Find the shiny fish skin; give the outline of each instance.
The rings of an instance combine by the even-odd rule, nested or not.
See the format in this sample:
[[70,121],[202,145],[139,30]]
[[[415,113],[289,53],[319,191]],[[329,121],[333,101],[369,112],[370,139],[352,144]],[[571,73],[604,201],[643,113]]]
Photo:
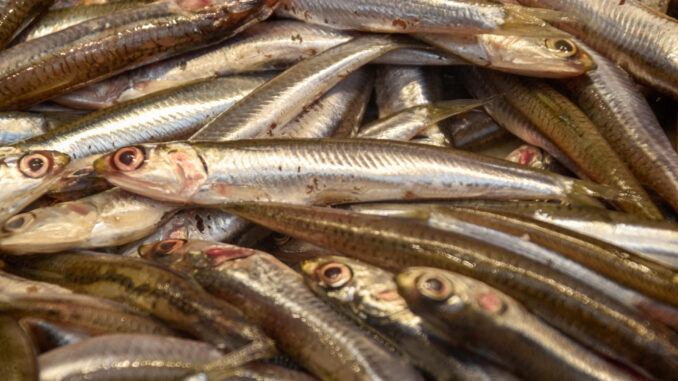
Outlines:
[[442,101],[411,107],[397,112],[385,118],[377,120],[363,126],[356,136],[358,138],[377,139],[400,140],[406,141],[411,139],[428,127],[447,118],[483,105],[486,101],[455,99],[457,100]]
[[[377,267],[346,257],[331,256],[308,260],[302,263],[301,270],[307,285],[326,302],[360,323],[364,327],[375,331],[382,337],[408,356],[413,363],[424,369],[437,380],[492,380],[479,365],[469,360],[467,356],[449,355],[450,349],[430,337],[430,329],[419,316],[415,315],[408,307],[404,299],[398,295],[394,274]],[[325,269],[336,269],[337,265],[344,269],[349,269],[348,274],[342,271],[338,278],[324,278],[321,273]]]
[[[476,65],[516,74],[534,77],[551,78],[562,78],[575,77],[586,72],[594,67],[594,63],[589,55],[584,50],[578,49],[576,41],[563,37],[504,36],[491,34],[469,35],[439,34],[416,34],[415,37],[446,52],[456,55]],[[558,44],[568,44],[573,49],[569,52],[564,52],[557,49]]]
[[676,20],[642,6],[635,0],[518,0],[524,5],[555,9],[571,15],[576,22],[558,26],[579,38],[594,49],[602,53],[633,75],[637,79],[678,99],[678,24]]
[[443,231],[407,220],[366,215],[334,209],[273,203],[242,203],[225,206],[226,210],[278,232],[324,246],[386,269],[399,271],[408,266],[431,266],[458,272],[485,282],[516,298],[534,313],[568,335],[608,356],[621,361],[637,370],[643,369],[661,379],[675,379],[678,375],[678,347],[674,346],[675,333],[595,291],[581,282],[538,263],[497,247],[453,233]]
[[0,0],[0,50],[6,47],[11,41],[14,36],[24,24],[28,20],[37,13],[47,9],[55,0]]
[[598,67],[579,78],[572,79],[563,83],[580,106],[641,183],[652,189],[665,199],[674,209],[678,212],[678,156],[646,100],[626,73],[602,55],[590,52]]
[[331,136],[341,138],[349,138],[360,125],[371,94],[374,82],[373,71],[368,68],[361,68],[340,82],[315,102],[309,106],[300,114],[285,125],[270,130],[268,135],[272,137],[318,138]]
[[0,292],[4,294],[41,294],[45,293],[49,294],[64,293],[73,293],[70,290],[54,284],[26,279],[15,275],[0,271]]
[[137,334],[112,334],[87,339],[49,351],[39,356],[40,380],[45,381],[78,380],[156,380],[160,381],[171,380],[180,380],[184,377],[199,371],[209,363],[220,358],[223,354],[211,345],[201,342],[177,338]]
[[481,75],[503,94],[512,94],[503,97],[506,101],[532,123],[555,144],[593,180],[637,195],[634,201],[617,203],[621,208],[627,212],[644,216],[653,219],[661,219],[662,215],[630,171],[588,117],[573,103],[546,83],[533,80],[526,80],[518,77],[481,69]]
[[23,112],[0,112],[0,146],[6,146],[31,137],[42,134],[48,131],[48,123],[47,118],[43,115],[35,113]]
[[646,6],[656,10],[661,13],[667,13],[671,0],[638,0],[639,2],[640,3]]
[[[396,199],[437,198],[557,199],[588,202],[588,196],[617,197],[616,192],[604,187],[503,161],[457,150],[403,142],[363,139],[257,139],[229,142],[180,142],[142,145],[117,151],[96,161],[95,169],[114,185],[138,194],[164,201],[199,204],[217,204],[241,201],[268,201],[322,204]],[[123,171],[118,169],[115,158],[127,152],[127,158],[134,158],[137,165]]]
[[[414,310],[461,342],[481,353],[491,352],[526,379],[573,380],[630,380],[634,379],[560,333],[531,314],[513,298],[477,280],[439,269],[423,267],[413,267],[405,270],[396,277],[400,293]],[[427,282],[438,281],[444,289],[427,292],[421,288]]]
[[220,141],[253,138],[288,122],[349,74],[385,53],[409,45],[391,36],[369,35],[356,38],[296,64],[257,89],[206,125],[191,137],[191,140]]
[[39,279],[62,285],[76,291],[125,303],[155,316],[171,327],[190,333],[221,348],[235,349],[252,342],[266,338],[258,328],[246,322],[235,308],[209,295],[195,282],[179,273],[145,260],[100,253],[80,252],[42,255],[13,257],[5,255],[4,260],[12,265],[12,271],[35,279]]
[[4,315],[0,315],[0,359],[0,370],[3,380],[10,381],[38,381],[38,372],[37,353],[30,338],[13,317]]
[[40,294],[36,295],[4,294],[0,295],[0,312],[22,319],[27,317],[44,321],[49,321],[58,325],[76,328],[92,334],[119,333],[137,333],[163,335],[172,335],[173,331],[167,328],[156,320],[145,314],[130,308],[124,304],[80,294]]
[[[222,381],[317,381],[316,378],[304,372],[292,370],[288,368],[262,362],[252,362],[242,367],[221,372],[217,372],[208,375]],[[191,380],[182,380],[189,381]]]
[[[515,109],[502,97],[495,99],[484,106],[486,112],[501,126],[515,136],[528,143],[543,149],[552,155],[568,169],[582,179],[590,178],[555,144],[544,134],[531,121],[527,119]],[[460,76],[468,91],[477,98],[482,99],[498,96],[503,93],[484,78],[480,70],[473,68],[465,68],[459,70]]]
[[[399,65],[385,65],[378,68],[375,84],[376,96],[376,101],[379,113],[379,118],[385,118],[407,108],[442,100],[443,87],[440,76],[436,73],[419,67]],[[424,138],[428,144],[443,146],[450,146],[449,138],[445,132],[446,122],[440,122],[432,125],[422,132],[418,138]]]
[[[424,380],[415,371],[395,355],[388,352],[350,322],[339,316],[311,292],[304,283],[302,277],[270,254],[235,246],[205,241],[165,241],[157,245],[140,249],[145,258],[155,258],[177,270],[188,273],[209,291],[241,309],[244,314],[264,328],[283,350],[315,375],[326,380]],[[163,251],[161,245],[168,242],[175,245],[170,251]]]
[[41,37],[67,28],[71,26],[87,20],[99,17],[106,16],[111,13],[140,6],[153,1],[151,0],[127,0],[101,4],[89,4],[55,10],[51,9],[26,28],[14,41],[14,43],[20,43]]
[[[142,67],[94,84],[56,98],[57,102],[78,108],[98,108],[143,96],[170,87],[175,87],[188,82],[215,76],[222,76],[245,72],[283,69],[331,48],[349,41],[359,34],[352,32],[339,31],[291,20],[275,20],[260,23],[247,29],[217,46]],[[429,49],[403,49],[387,53],[380,57],[376,58],[374,62],[419,65],[450,65],[465,64],[462,60],[439,54]]]
[[495,142],[503,140],[509,134],[506,130],[498,125],[483,109],[475,109],[449,119],[447,123],[450,131],[451,139],[454,143],[454,147],[459,149],[473,151],[485,148]]
[[[0,223],[2,223],[45,193],[53,184],[57,182],[70,160],[67,155],[54,151],[21,152],[11,147],[0,147]],[[37,171],[27,166],[27,164],[37,158],[42,164]]]
[[41,320],[26,318],[21,320],[23,328],[27,330],[41,353],[55,348],[61,346],[75,343],[91,336],[91,335],[83,331],[75,329],[61,327],[55,324]]
[[323,0],[290,0],[280,6],[276,11],[276,16],[293,18],[314,24],[326,25],[338,29],[351,29],[382,33],[486,33],[506,31],[510,33],[512,26],[542,26],[544,22],[536,17],[550,15],[527,8],[515,5],[487,1],[429,0],[413,0],[405,2],[394,2],[387,0],[347,0],[343,1]]
[[[259,0],[252,2],[229,2],[225,0],[211,0],[205,8],[194,9],[189,1],[178,0],[179,4],[173,1],[156,3],[115,13],[107,16],[89,20],[53,34],[17,45],[0,53],[0,108],[15,108],[29,106],[58,94],[154,60],[158,60],[185,51],[216,43],[270,13],[278,0]],[[80,54],[74,55],[67,53],[76,49]]]
[[69,124],[58,127],[43,135],[17,143],[13,146],[23,150],[51,149],[65,153],[74,159],[114,150],[127,145],[152,141],[166,141],[188,137],[208,121],[230,107],[247,94],[271,78],[270,74],[235,76],[202,81],[151,95],[147,97],[96,112]]
[[116,188],[110,190],[74,201],[36,209],[15,216],[6,223],[0,233],[0,250],[7,253],[18,254],[25,254],[57,252],[71,249],[109,247],[125,244],[142,238],[152,233],[178,210],[181,206],[153,200]]

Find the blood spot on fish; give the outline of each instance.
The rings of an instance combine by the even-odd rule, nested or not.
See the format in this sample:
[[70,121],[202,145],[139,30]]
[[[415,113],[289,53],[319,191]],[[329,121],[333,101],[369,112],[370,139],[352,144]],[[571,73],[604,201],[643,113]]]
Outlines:
[[503,302],[501,300],[496,293],[492,292],[488,292],[478,295],[477,299],[481,307],[487,311],[491,313],[496,313],[501,312],[504,306]]
[[90,208],[86,206],[77,204],[72,204],[65,206],[65,208],[70,211],[74,212],[80,215],[86,215],[90,212]]
[[625,0],[620,0],[619,5],[624,5],[625,4]]
[[29,286],[26,288],[26,292],[29,293],[35,293],[39,291],[39,289],[35,286]]
[[413,192],[409,191],[406,191],[404,194],[404,198],[407,199],[412,199],[416,198],[416,196]]
[[532,150],[525,150],[520,153],[519,162],[519,163],[524,165],[528,165],[531,163],[535,156],[535,152]]
[[392,23],[393,26],[398,26],[402,28],[403,29],[407,29],[407,25],[405,21],[401,19],[394,19]]

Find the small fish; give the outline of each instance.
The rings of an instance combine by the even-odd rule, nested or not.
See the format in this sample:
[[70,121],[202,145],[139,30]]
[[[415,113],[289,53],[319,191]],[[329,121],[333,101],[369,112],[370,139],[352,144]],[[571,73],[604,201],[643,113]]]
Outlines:
[[0,50],[5,48],[11,41],[16,34],[31,18],[45,10],[55,1],[53,0],[2,0],[0,3]]
[[334,312],[308,289],[299,274],[269,254],[246,248],[206,241],[169,240],[140,248],[141,257],[152,259],[190,275],[211,292],[241,309],[247,317],[258,323],[274,339],[284,352],[290,355],[303,366],[321,379],[336,380],[424,380],[421,376],[401,359],[387,351],[349,322]]
[[68,155],[55,151],[43,150],[23,152],[11,147],[1,147],[0,152],[0,223],[4,223],[5,221],[45,193],[52,185],[58,181],[70,159]]
[[414,267],[405,270],[396,276],[399,291],[411,308],[430,322],[448,333],[453,339],[480,353],[492,353],[526,379],[573,380],[631,380],[635,379],[623,371],[615,368],[604,360],[560,333],[531,314],[513,298],[481,282],[452,272],[434,268]]
[[14,318],[3,314],[0,317],[0,350],[0,374],[2,374],[2,379],[8,381],[37,381],[39,372],[38,367],[37,352],[30,338],[24,330]]
[[202,204],[221,204],[227,202],[264,200],[284,202],[324,204],[362,201],[425,198],[557,199],[589,202],[588,196],[624,197],[609,188],[466,152],[426,145],[392,141],[361,139],[336,140],[332,139],[256,139],[217,143],[183,142],[140,145],[121,149],[96,161],[95,168],[111,183],[129,191],[159,200],[172,202]]
[[37,113],[23,112],[0,112],[0,146],[6,146],[31,137],[45,133],[49,130],[49,122],[45,116]]

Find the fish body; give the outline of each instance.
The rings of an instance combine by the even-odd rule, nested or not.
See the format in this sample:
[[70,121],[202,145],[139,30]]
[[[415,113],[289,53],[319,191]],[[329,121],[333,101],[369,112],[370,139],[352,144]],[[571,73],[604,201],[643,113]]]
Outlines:
[[13,317],[5,315],[0,315],[0,356],[2,360],[0,363],[0,371],[4,380],[11,381],[37,381],[39,372],[36,350],[30,338],[17,321]]
[[11,41],[15,35],[25,24],[32,17],[48,8],[55,0],[2,0],[0,3],[0,49],[5,48]]

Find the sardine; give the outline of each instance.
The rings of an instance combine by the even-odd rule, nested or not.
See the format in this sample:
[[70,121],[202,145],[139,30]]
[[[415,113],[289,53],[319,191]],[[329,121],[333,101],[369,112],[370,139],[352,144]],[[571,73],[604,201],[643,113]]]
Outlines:
[[396,199],[437,198],[557,199],[589,201],[587,196],[614,198],[620,196],[617,192],[606,187],[466,152],[426,145],[392,141],[361,139],[336,140],[332,139],[257,139],[230,142],[210,143],[182,142],[140,145],[121,149],[96,161],[94,167],[111,183],[129,191],[159,200],[182,203],[209,204],[243,201],[269,201],[322,204]]
[[596,291],[576,279],[504,249],[453,233],[429,227],[412,221],[378,216],[371,216],[334,209],[273,203],[243,203],[227,205],[224,209],[275,231],[330,248],[389,270],[398,271],[410,266],[431,266],[458,272],[485,282],[517,299],[531,311],[566,334],[604,354],[639,370],[643,369],[661,379],[678,378],[678,350],[675,333]]
[[13,317],[2,314],[0,314],[0,348],[0,370],[3,380],[12,381],[37,381],[39,372],[38,368],[37,353],[30,338],[27,334]]
[[54,151],[43,150],[23,152],[11,147],[2,147],[0,151],[0,223],[2,223],[41,196],[56,182],[70,160],[66,154]]
[[584,112],[568,99],[546,83],[481,69],[481,76],[495,87],[499,92],[504,94],[504,99],[558,146],[592,180],[624,190],[636,195],[635,201],[617,203],[623,210],[653,219],[661,219],[662,215],[642,187],[611,146],[604,138]]
[[[142,7],[121,11],[107,16],[89,20],[41,38],[19,44],[0,53],[0,108],[11,109],[29,106],[51,97],[94,81],[106,78],[125,70],[150,62],[218,42],[236,33],[241,29],[269,15],[277,4],[277,0],[263,0],[235,3],[224,0],[213,0],[198,3],[180,0],[154,3]],[[79,51],[76,55],[68,52]]]
[[[91,85],[56,98],[57,102],[78,108],[99,108],[128,100],[135,99],[156,91],[215,76],[222,76],[245,72],[285,69],[301,60],[309,58],[331,48],[349,41],[359,34],[352,32],[345,32],[291,20],[274,20],[255,25],[223,43],[211,48],[148,65]],[[422,49],[403,49],[386,53],[373,61],[379,63],[392,63],[416,65],[453,65],[464,64],[463,60],[432,51],[421,44]]]
[[562,82],[579,105],[626,164],[639,181],[662,196],[678,212],[678,156],[645,98],[636,88],[630,77],[616,65],[603,56],[589,49],[598,67],[581,77]]
[[0,49],[5,48],[11,41],[15,35],[21,28],[25,26],[28,21],[37,14],[47,9],[55,0],[2,0],[0,3]]
[[0,250],[7,253],[22,254],[57,252],[71,249],[107,247],[117,246],[135,241],[149,235],[170,218],[179,209],[181,205],[160,202],[133,194],[118,188],[114,189],[75,201],[62,203],[52,206],[40,208],[14,216],[5,223],[0,234]]
[[[6,256],[2,259],[10,265],[13,272],[29,277],[63,285],[75,291],[122,302],[152,314],[173,328],[190,333],[220,348],[234,349],[239,348],[247,349],[254,344],[261,349],[270,344],[259,328],[246,322],[239,312],[233,307],[207,293],[194,281],[179,273],[145,260],[100,253],[80,252],[73,253],[27,256]],[[250,359],[260,358],[263,353],[259,351],[255,357]]]
[[396,277],[399,291],[413,309],[441,329],[445,330],[455,340],[480,353],[492,353],[526,379],[573,380],[632,380],[635,379],[560,333],[531,314],[513,298],[481,282],[455,273],[434,268],[417,267],[406,269]]
[[95,380],[180,380],[184,377],[203,370],[207,365],[223,356],[218,349],[207,343],[178,338],[138,334],[113,334],[94,337],[52,350],[39,356],[40,380],[53,381],[82,379]]
[[489,34],[471,35],[439,34],[416,34],[415,37],[442,50],[458,56],[476,65],[516,74],[534,77],[551,78],[560,78],[575,77],[584,73],[593,68],[595,64],[585,50],[581,48],[577,42],[567,36],[559,37],[506,36]]
[[349,74],[376,58],[389,51],[408,46],[407,42],[390,36],[376,35],[358,37],[328,50],[318,55],[302,61],[288,69],[250,94],[202,128],[192,136],[190,140],[219,141],[253,138],[288,122]]
[[425,370],[437,380],[492,380],[479,365],[470,360],[468,354],[460,355],[458,348],[451,353],[450,348],[442,343],[437,341],[429,326],[409,309],[406,302],[398,293],[393,273],[347,257],[322,257],[306,261],[300,266],[307,285],[324,300],[364,326],[371,327],[385,340],[391,343],[410,358],[412,362]]
[[388,352],[350,322],[335,313],[306,287],[300,275],[269,254],[241,247],[205,241],[168,240],[140,249],[143,257],[152,258],[173,268],[188,273],[209,291],[241,309],[247,317],[258,323],[274,339],[284,352],[290,355],[303,366],[322,379],[333,380],[423,380],[420,375],[396,356]]
[[339,2],[331,0],[289,0],[276,10],[277,16],[293,18],[314,24],[326,25],[338,29],[351,29],[382,33],[496,33],[516,34],[523,28],[538,27],[545,25],[541,18],[558,20],[563,18],[559,14],[544,12],[511,4],[503,4],[499,2],[478,0],[467,1],[451,0],[440,1],[434,0],[416,0],[395,3],[387,0],[350,0]]
[[678,98],[678,24],[676,20],[643,6],[637,0],[519,0],[521,4],[558,10],[572,17],[575,22],[556,25],[576,36],[597,51],[602,53],[642,82]]
[[124,304],[80,294],[65,293],[53,294],[4,294],[0,295],[0,311],[4,314],[10,315],[20,319],[28,317],[75,328],[94,334],[115,333],[138,333],[162,335],[173,335],[173,331],[167,328],[161,323],[147,315],[130,308]]

